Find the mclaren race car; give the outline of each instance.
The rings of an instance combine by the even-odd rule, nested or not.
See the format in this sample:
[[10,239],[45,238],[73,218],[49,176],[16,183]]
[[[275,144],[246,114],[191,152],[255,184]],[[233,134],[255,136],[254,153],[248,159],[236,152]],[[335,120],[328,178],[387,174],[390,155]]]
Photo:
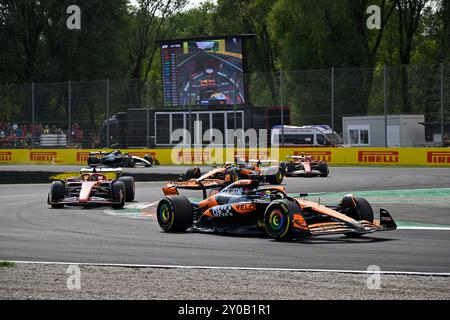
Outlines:
[[280,165],[284,170],[286,176],[317,176],[326,177],[329,175],[329,171],[328,164],[324,161],[313,160],[311,156],[300,155],[302,156],[287,156],[287,161],[281,162]]
[[116,209],[122,208],[126,201],[133,201],[135,196],[135,182],[133,177],[127,176],[120,177],[117,179],[110,179],[104,174],[113,173],[120,176],[120,170],[106,169],[98,168],[94,167],[81,169],[81,174],[77,177],[71,177],[64,180],[56,180],[52,182],[50,191],[48,195],[47,202],[53,208],[62,208],[66,205],[79,205],[83,206],[96,205],[110,205]]
[[202,174],[200,169],[198,166],[188,169],[185,175],[185,180],[196,179],[204,180],[205,179],[212,179],[217,180],[217,184],[226,185],[241,179],[250,179],[271,184],[281,184],[284,177],[284,171],[276,162],[276,160],[251,160],[247,161],[236,160],[235,163],[227,163],[222,167],[213,167],[213,169],[205,174]]
[[108,152],[101,151],[89,153],[88,161],[88,165],[100,165],[112,168],[127,167],[134,167],[140,165],[146,167],[151,167],[154,163],[154,159],[150,155],[146,155],[142,157],[133,156],[127,153],[122,153],[119,149],[114,151]]
[[327,206],[306,200],[304,194],[294,198],[286,194],[284,188],[280,186],[259,186],[259,182],[255,180],[240,180],[235,182],[218,192],[206,197],[206,190],[212,186],[208,184],[199,185],[198,189],[203,189],[203,200],[195,202],[178,193],[178,189],[191,188],[193,186],[181,186],[163,189],[165,196],[159,203],[157,209],[157,218],[160,228],[167,232],[182,232],[187,230],[210,231],[236,233],[256,233],[265,234],[276,240],[286,240],[308,236],[339,234],[343,234],[350,237],[358,237],[364,234],[380,231],[395,230],[396,224],[388,211],[380,208],[379,219],[375,219],[371,205],[363,198],[347,195],[335,206]]

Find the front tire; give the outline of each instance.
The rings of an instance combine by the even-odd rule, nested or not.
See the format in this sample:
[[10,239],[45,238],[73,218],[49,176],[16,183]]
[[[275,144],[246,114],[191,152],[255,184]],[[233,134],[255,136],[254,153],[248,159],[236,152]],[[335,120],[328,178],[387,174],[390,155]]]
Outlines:
[[[354,201],[357,207],[353,209],[349,215],[350,216],[354,219],[357,220],[365,220],[371,223],[373,223],[374,217],[373,210],[371,206],[368,201],[364,198],[360,197],[353,197]],[[359,238],[363,234],[359,233],[350,232],[345,234],[348,237]]]
[[284,174],[282,169],[280,168],[278,172],[274,175],[270,175],[266,176],[266,179],[268,183],[273,185],[277,185],[281,184],[284,178]]
[[135,181],[133,177],[129,176],[123,176],[125,177],[121,177],[117,180],[122,182],[124,182],[123,183],[125,187],[125,200],[126,202],[130,202],[134,200],[135,198]]
[[[64,200],[66,194],[66,190],[65,183],[62,181],[53,181],[51,185],[51,189],[49,197],[51,202],[55,202],[59,201]],[[63,208],[65,204],[61,204],[55,203],[57,204],[51,204],[52,209],[53,208]]]
[[113,200],[114,201],[119,203],[115,203],[111,206],[115,209],[120,209],[124,207],[125,203],[125,194],[126,196],[125,186],[123,182],[121,181],[114,181],[111,185],[111,196]]
[[159,202],[157,210],[157,217],[158,223],[162,230],[166,232],[183,232],[190,227],[193,223],[193,211],[192,206],[190,202],[185,196],[177,195],[171,196],[166,196]]

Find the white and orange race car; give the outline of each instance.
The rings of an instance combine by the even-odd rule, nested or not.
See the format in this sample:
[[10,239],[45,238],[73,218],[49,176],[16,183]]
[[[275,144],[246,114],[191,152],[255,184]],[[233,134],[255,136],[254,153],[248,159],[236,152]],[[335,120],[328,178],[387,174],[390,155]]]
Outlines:
[[358,237],[365,234],[380,231],[396,230],[396,224],[388,211],[381,209],[378,216],[374,215],[371,205],[363,198],[347,195],[335,206],[327,206],[305,199],[306,194],[292,197],[287,194],[282,186],[267,186],[259,187],[258,180],[238,180],[218,192],[214,192],[207,196],[206,189],[215,187],[213,181],[205,181],[195,187],[203,190],[203,201],[192,201],[178,193],[178,189],[194,189],[194,181],[179,185],[175,184],[162,188],[165,196],[159,203],[157,209],[157,218],[161,229],[167,232],[181,232],[186,230],[246,234],[265,234],[276,240],[287,240],[300,237],[336,234],[343,234],[350,237]]
[[46,202],[53,208],[62,208],[66,205],[77,205],[81,206],[100,205],[110,205],[116,209],[122,208],[126,202],[134,200],[135,194],[135,182],[133,177],[129,176],[124,176],[117,179],[109,179],[106,174],[113,173],[117,175],[121,174],[120,169],[97,169],[95,166],[89,169],[83,168],[79,177],[70,177],[64,180],[56,180],[51,183],[51,188]]

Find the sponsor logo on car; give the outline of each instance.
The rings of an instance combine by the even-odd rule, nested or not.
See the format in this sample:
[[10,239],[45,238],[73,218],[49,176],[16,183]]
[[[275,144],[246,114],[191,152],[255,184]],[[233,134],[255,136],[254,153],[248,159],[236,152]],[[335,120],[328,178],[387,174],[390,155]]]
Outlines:
[[31,161],[46,162],[53,162],[56,157],[57,153],[55,152],[30,152],[30,159]]
[[427,153],[427,163],[450,163],[450,151],[430,151],[428,152]]
[[332,152],[330,151],[315,151],[311,152],[299,151],[294,151],[294,155],[296,156],[300,156],[303,154],[306,156],[311,156],[312,158],[312,160],[321,161],[331,162],[332,158]]
[[10,152],[0,152],[0,161],[11,161],[12,159],[12,153]]
[[399,161],[399,152],[397,151],[359,151],[358,154],[358,162],[371,163],[398,163]]
[[256,210],[256,205],[251,203],[245,203],[243,204],[233,204],[232,206],[234,210],[242,214],[243,213],[248,213],[252,212]]
[[77,162],[86,162],[88,159],[90,153],[88,152],[77,152],[76,158],[77,160]]
[[231,205],[227,205],[223,206],[220,206],[212,208],[211,207],[211,212],[213,216],[218,217],[222,217],[233,216],[233,214],[231,210]]

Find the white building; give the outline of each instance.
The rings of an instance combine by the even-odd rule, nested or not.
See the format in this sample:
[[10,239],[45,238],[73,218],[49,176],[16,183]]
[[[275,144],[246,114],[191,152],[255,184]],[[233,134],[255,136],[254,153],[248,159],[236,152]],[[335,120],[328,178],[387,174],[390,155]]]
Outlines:
[[[378,115],[376,116],[361,116],[343,117],[343,136],[345,144],[350,146],[365,147],[385,147],[385,115]],[[418,123],[424,122],[424,115],[400,115],[387,115],[387,147],[416,147],[425,144],[425,130],[424,126]]]

